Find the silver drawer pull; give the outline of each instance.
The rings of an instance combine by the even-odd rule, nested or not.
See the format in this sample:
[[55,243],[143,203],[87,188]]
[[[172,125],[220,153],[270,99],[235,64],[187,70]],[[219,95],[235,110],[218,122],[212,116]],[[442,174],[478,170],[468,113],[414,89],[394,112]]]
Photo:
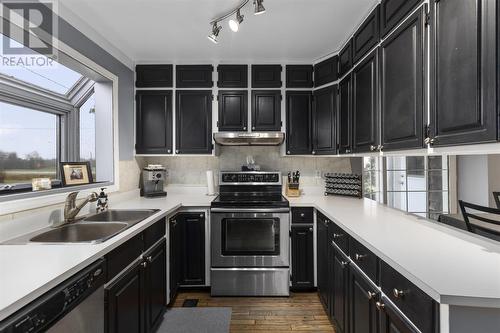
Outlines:
[[340,234],[334,233],[333,236],[334,239],[338,239],[339,238],[344,237],[344,234]]
[[359,254],[356,253],[355,255],[355,259],[356,261],[360,261],[366,257],[367,257],[367,255]]
[[367,296],[369,300],[373,299],[376,295],[376,293],[374,292],[368,291]]
[[146,258],[147,262],[152,263],[152,256],[149,256]]
[[348,264],[349,263],[345,261],[341,261],[340,263],[343,268],[347,266]]
[[378,310],[383,310],[385,308],[385,304],[381,302],[376,302],[376,306]]
[[395,298],[403,298],[405,294],[405,292],[401,290],[399,290],[396,288],[393,289],[393,294]]
[[304,217],[305,215],[306,214],[302,213],[301,212],[300,217]]

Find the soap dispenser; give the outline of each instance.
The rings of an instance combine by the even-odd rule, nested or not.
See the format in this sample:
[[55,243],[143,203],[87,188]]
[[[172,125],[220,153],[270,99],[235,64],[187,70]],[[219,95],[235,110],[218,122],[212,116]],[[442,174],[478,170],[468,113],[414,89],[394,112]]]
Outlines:
[[96,209],[97,213],[106,211],[108,208],[108,195],[103,191],[107,188],[101,188],[101,191],[98,196],[97,205]]

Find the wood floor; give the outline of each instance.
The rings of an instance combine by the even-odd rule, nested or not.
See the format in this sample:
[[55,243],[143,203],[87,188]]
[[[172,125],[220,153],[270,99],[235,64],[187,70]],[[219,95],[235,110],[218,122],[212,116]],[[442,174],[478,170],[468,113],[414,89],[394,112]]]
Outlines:
[[294,293],[289,297],[211,297],[209,292],[189,291],[181,291],[178,295],[173,305],[175,307],[181,307],[185,299],[199,299],[198,307],[232,307],[231,329],[231,333],[268,332],[298,332],[302,331],[313,332],[334,332],[334,329],[329,320],[321,304],[318,296],[316,292],[298,293]]

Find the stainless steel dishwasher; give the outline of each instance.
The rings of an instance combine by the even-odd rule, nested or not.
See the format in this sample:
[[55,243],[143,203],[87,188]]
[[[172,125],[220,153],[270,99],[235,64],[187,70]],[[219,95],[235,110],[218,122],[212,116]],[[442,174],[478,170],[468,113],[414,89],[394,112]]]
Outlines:
[[106,277],[104,259],[100,259],[51,290],[0,323],[0,333],[45,332],[57,333],[70,332],[75,333],[104,332],[104,285]]

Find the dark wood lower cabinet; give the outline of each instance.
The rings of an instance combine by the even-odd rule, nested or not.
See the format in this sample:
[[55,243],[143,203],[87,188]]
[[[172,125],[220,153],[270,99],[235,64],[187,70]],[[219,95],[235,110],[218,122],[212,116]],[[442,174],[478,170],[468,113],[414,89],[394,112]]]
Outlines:
[[349,261],[340,251],[336,250],[334,246],[330,244],[332,256],[330,260],[332,267],[332,273],[331,278],[332,282],[331,293],[331,309],[330,314],[334,320],[336,327],[336,333],[348,333],[348,304],[349,297],[348,293],[349,273]]
[[292,226],[291,242],[292,246],[292,288],[295,290],[306,290],[314,287],[314,264],[313,241],[313,224],[309,226]]
[[324,306],[328,308],[328,281],[329,277],[328,270],[328,226],[329,220],[321,214],[317,213],[317,288],[320,298],[320,299]]
[[164,239],[148,251],[143,256],[143,260],[138,260],[134,265],[115,280],[112,284],[105,288],[105,332],[110,333],[131,332],[146,333],[153,332],[161,322],[166,305],[166,242]]
[[132,333],[136,333],[144,332],[144,296],[145,290],[143,289],[145,273],[140,261],[125,273],[111,285],[105,289],[105,332],[110,333],[128,332]]
[[181,256],[181,229],[177,221],[177,215],[169,220],[169,288],[170,302],[174,301],[179,285],[180,285],[182,265]]
[[351,268],[349,276],[349,295],[350,333],[376,333],[378,324],[376,305],[378,294],[367,278],[355,268]]
[[400,314],[398,310],[388,303],[387,303],[382,300],[377,303],[377,306],[379,313],[380,328],[379,333],[418,333],[419,331],[415,329],[411,323]]

